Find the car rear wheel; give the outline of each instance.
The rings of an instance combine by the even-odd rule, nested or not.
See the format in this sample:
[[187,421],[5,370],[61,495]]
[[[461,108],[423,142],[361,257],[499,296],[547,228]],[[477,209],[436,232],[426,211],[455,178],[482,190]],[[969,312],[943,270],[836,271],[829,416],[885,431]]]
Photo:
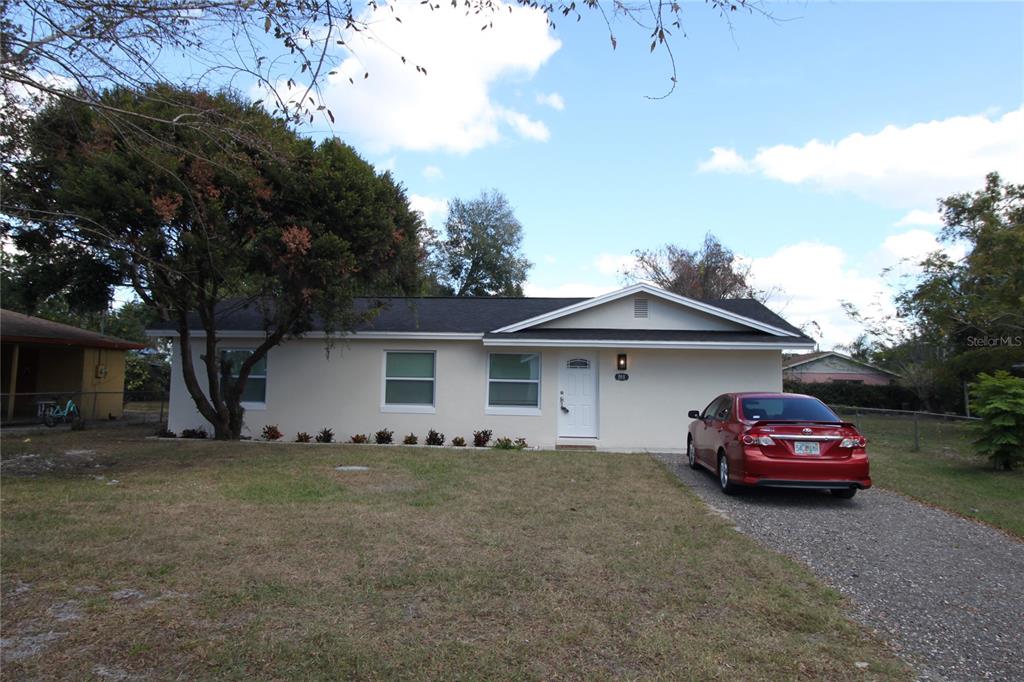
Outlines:
[[695,447],[692,438],[688,438],[687,445],[687,458],[688,464],[691,469],[697,469],[698,465],[696,460]]
[[852,487],[845,489],[831,489],[830,491],[833,496],[842,499],[850,499],[854,497],[858,489]]
[[720,453],[718,459],[718,474],[720,487],[723,493],[730,495],[736,491],[736,486],[729,481],[729,467],[727,458],[724,453]]

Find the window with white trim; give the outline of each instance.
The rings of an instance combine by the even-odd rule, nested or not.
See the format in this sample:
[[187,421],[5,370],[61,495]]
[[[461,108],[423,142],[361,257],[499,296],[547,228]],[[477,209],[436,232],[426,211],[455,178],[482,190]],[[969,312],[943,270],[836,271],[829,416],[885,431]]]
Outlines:
[[433,408],[435,392],[435,353],[431,351],[385,351],[384,406]]
[[[251,369],[241,396],[240,403],[265,404],[266,398],[267,374],[267,357],[265,356],[254,364]],[[221,349],[220,354],[222,366],[222,372],[226,372],[233,381],[237,380],[240,367],[254,352],[250,349]]]
[[488,406],[499,408],[540,408],[540,355],[536,353],[520,354],[492,353],[489,357],[488,380]]

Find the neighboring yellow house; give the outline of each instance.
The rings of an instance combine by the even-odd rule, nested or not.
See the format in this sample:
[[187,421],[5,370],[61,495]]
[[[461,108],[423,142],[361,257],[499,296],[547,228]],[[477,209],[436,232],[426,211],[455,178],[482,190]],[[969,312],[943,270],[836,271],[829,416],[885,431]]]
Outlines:
[[143,344],[136,343],[40,318],[0,309],[0,349],[3,353],[0,368],[0,385],[3,391],[2,417],[6,422],[16,418],[34,419],[40,416],[41,405],[73,398],[85,419],[104,419],[121,417],[123,408],[125,350],[145,348]]

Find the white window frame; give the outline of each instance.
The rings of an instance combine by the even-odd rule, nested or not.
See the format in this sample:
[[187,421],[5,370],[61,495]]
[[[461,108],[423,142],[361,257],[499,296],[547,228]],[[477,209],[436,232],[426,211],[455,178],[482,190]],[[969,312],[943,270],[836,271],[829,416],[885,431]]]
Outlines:
[[[525,416],[541,416],[543,400],[542,390],[543,366],[543,356],[541,352],[488,352],[484,375],[485,381],[484,400],[485,414],[490,415]],[[536,407],[516,406],[491,406],[490,401],[490,387],[492,380],[490,376],[491,358],[495,355],[536,355],[538,359],[538,379],[517,380],[496,379],[492,381],[508,383],[537,383],[538,402]]]
[[[380,409],[382,413],[411,413],[436,414],[437,388],[437,350],[415,349],[384,349],[382,357],[381,370],[381,388]],[[421,354],[428,353],[433,356],[433,377],[429,379],[421,377],[387,377],[387,356],[393,353],[412,353]],[[432,404],[386,404],[386,386],[389,378],[397,380],[410,381],[430,381],[432,385]]]
[[[264,381],[264,400],[261,402],[251,402],[243,401],[239,403],[245,410],[262,411],[266,409],[269,391],[269,358],[270,352],[268,351],[264,357],[266,368],[263,375],[254,375],[251,371],[248,378],[262,378]],[[251,355],[256,349],[251,347],[223,347],[218,350],[218,363],[220,359],[220,355],[226,352],[247,352]]]

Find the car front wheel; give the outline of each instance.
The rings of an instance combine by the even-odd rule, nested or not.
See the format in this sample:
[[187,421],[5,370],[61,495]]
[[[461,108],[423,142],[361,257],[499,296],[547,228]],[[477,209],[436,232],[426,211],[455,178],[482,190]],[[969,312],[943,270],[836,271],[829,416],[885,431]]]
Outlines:
[[723,493],[730,495],[736,491],[736,486],[729,481],[729,467],[727,458],[724,453],[720,453],[718,459],[718,471],[720,487]]
[[695,447],[692,438],[688,438],[687,447],[687,458],[688,464],[691,469],[697,469],[698,465],[696,460]]

